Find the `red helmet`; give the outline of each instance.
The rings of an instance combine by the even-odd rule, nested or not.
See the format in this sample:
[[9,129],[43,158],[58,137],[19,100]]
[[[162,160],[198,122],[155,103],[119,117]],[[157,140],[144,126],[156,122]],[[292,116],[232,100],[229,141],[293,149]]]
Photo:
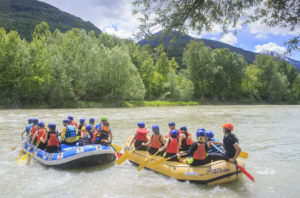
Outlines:
[[225,128],[231,131],[233,131],[233,125],[230,123],[226,123],[221,126],[221,127]]

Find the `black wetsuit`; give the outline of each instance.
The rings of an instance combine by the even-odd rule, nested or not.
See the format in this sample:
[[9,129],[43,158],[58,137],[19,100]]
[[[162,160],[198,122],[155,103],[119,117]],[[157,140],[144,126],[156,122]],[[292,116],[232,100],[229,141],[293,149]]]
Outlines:
[[228,133],[228,135],[226,136],[224,136],[223,141],[223,145],[225,149],[225,153],[228,158],[233,158],[235,156],[236,152],[236,150],[233,145],[234,144],[239,142],[238,138],[232,133]]

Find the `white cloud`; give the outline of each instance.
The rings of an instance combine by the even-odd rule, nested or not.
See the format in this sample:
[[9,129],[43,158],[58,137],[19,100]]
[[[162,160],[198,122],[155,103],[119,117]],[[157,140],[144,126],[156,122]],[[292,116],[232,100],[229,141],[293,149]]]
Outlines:
[[287,51],[285,47],[282,47],[272,42],[269,42],[269,43],[261,45],[256,45],[255,48],[255,52],[259,53],[265,51],[269,51],[276,52],[280,54],[284,54]]
[[236,36],[235,36],[230,32],[228,33],[223,35],[220,40],[221,41],[228,44],[233,45],[237,43],[237,39]]

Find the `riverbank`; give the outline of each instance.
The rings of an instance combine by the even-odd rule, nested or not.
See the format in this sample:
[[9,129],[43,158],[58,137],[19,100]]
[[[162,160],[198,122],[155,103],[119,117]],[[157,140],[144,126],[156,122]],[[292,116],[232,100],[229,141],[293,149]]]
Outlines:
[[[0,109],[40,109],[63,108],[106,108],[121,107],[119,108],[126,107],[149,107],[154,106],[152,107],[161,106],[187,106],[210,105],[274,105],[274,103],[268,103],[264,101],[237,100],[231,100],[207,99],[203,99],[196,101],[169,101],[163,100],[141,101],[123,101],[119,103],[101,102],[92,102],[80,101],[73,103],[67,102],[63,104],[56,106],[51,106],[47,104],[42,104],[19,106],[11,106],[7,107],[3,106],[0,106]],[[296,103],[284,102],[276,103],[276,105],[300,105],[300,101]]]

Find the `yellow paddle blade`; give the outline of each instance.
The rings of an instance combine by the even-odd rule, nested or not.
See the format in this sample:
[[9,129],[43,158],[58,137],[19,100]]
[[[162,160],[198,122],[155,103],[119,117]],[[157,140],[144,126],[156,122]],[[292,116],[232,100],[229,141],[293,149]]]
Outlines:
[[123,149],[119,146],[114,144],[110,144],[112,145],[112,148],[113,146],[115,150],[119,152]]
[[40,143],[41,142],[38,142],[34,150],[31,154],[30,158],[28,159],[27,164],[30,164],[30,162],[34,154]]
[[19,164],[23,162],[27,159],[29,152],[28,152],[22,156],[17,162],[17,164]]
[[24,150],[23,146],[18,156],[16,157],[19,158],[21,157]]
[[19,144],[20,144],[22,140],[21,140],[16,144],[17,145],[11,148],[12,151],[16,149]]
[[138,166],[137,170],[140,171],[155,157],[158,153],[157,151],[153,156],[146,160]]
[[130,152],[126,151],[120,158],[116,160],[116,162],[119,166],[120,165],[128,159],[132,153],[132,151],[128,151]]
[[248,155],[250,155],[246,152],[241,151],[239,155],[240,158],[248,159]]
[[158,159],[160,160],[155,161],[149,165],[149,167],[153,167],[161,164],[169,160],[171,158],[161,158],[163,159]]

